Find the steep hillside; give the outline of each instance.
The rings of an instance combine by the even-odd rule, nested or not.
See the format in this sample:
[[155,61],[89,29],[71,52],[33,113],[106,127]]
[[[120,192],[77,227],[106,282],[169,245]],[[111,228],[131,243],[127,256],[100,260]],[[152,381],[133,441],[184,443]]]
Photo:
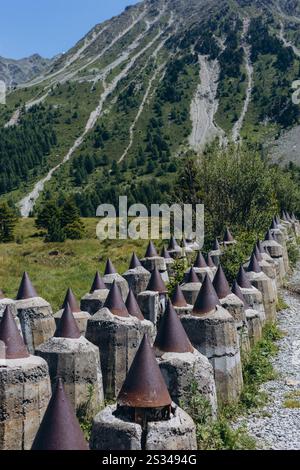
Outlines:
[[14,87],[17,85],[25,83],[42,73],[50,67],[53,61],[50,59],[46,59],[37,54],[30,56],[30,57],[18,60],[4,58],[0,57],[0,80],[4,81],[8,87]]
[[[200,152],[216,137],[225,145],[230,141],[273,145],[273,139],[295,127],[299,121],[299,107],[292,102],[292,83],[299,78],[300,59],[299,54],[299,1],[229,0],[146,0],[126,9],[123,14],[96,26],[68,52],[58,58],[46,72],[9,94],[6,107],[0,107],[0,123],[3,141],[17,142],[19,134],[26,128],[28,145],[24,144],[21,158],[18,146],[14,143],[10,149],[11,162],[22,160],[17,176],[14,167],[3,164],[6,149],[0,148],[0,194],[19,205],[22,215],[26,216],[45,199],[55,194],[62,198],[67,193],[73,194],[83,216],[91,216],[100,202],[116,202],[119,194],[128,194],[129,202],[136,201],[145,203],[164,202],[170,189],[180,161],[188,149]],[[31,158],[30,142],[35,132],[29,124],[35,117],[39,134],[47,141],[39,145],[39,158]]]

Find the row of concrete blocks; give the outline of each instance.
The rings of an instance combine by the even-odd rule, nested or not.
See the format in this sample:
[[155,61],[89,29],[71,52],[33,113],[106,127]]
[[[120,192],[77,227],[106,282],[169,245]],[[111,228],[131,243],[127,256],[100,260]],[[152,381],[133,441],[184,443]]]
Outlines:
[[[178,312],[182,316],[182,322],[193,344],[198,351],[188,357],[172,353],[159,359],[166,381],[170,384],[172,398],[178,403],[184,397],[184,393],[193,377],[197,379],[200,392],[208,398],[212,405],[212,409],[217,410],[212,372],[206,357],[214,367],[214,374],[219,396],[224,401],[230,401],[238,397],[242,386],[242,381],[238,342],[233,317],[223,308],[218,308],[206,316],[194,317],[188,311],[182,312],[179,307]],[[149,291],[140,293],[138,297],[142,311],[149,320],[138,321],[136,318],[120,319],[106,309],[101,309],[87,322],[87,337],[100,348],[104,385],[107,397],[115,398],[121,387],[141,339],[145,332],[153,339],[155,332],[153,324],[157,322],[164,308],[166,299],[164,295]],[[44,412],[49,396],[49,383],[46,364],[39,358],[32,356],[21,363],[6,361],[5,372],[1,377],[3,395],[7,398],[3,403],[1,415],[5,417],[1,435],[6,438],[3,448],[16,448],[16,429],[20,429],[20,442],[28,449],[34,435],[34,430]],[[64,338],[52,338],[38,349],[37,353],[46,359],[49,366],[51,378],[61,375],[64,377],[68,394],[76,408],[86,401],[89,393],[88,384],[93,388],[95,409],[103,403],[103,393],[99,354],[99,350],[85,339],[71,340]],[[34,317],[35,330],[39,332],[39,336],[34,335],[41,340],[48,331],[47,325],[50,320],[49,304],[39,298],[21,302],[13,305],[21,312],[20,320],[29,319],[25,324],[30,331],[31,321]],[[269,305],[272,299],[266,280],[249,272],[252,283],[256,284],[262,295],[249,288],[243,291],[249,304],[253,307],[252,312],[248,311],[248,318],[257,316],[257,310],[262,321],[263,314],[261,297],[266,298],[265,305]],[[228,308],[231,299],[226,299],[223,306]],[[24,337],[32,337],[25,328]],[[173,390],[171,386],[175,377],[177,382]],[[19,405],[26,400],[26,410]],[[230,387],[228,383],[228,376],[232,377]],[[182,413],[179,408],[174,415]],[[195,371],[198,365],[199,378]],[[189,378],[188,370],[193,371]],[[82,318],[78,319],[82,327]]]

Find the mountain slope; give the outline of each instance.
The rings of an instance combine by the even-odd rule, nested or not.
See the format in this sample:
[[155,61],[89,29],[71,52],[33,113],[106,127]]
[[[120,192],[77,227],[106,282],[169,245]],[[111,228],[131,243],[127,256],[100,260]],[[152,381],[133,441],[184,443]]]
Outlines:
[[32,79],[36,76],[39,75],[49,68],[49,67],[54,60],[42,58],[39,54],[35,54],[29,57],[17,60],[0,57],[0,80],[4,81],[8,87],[13,87],[20,84],[25,83]]
[[[33,160],[30,156],[30,134],[23,151],[26,158],[21,160],[17,178],[12,178],[15,172],[14,168],[7,169],[0,161],[0,194],[18,204],[25,217],[47,197],[72,193],[83,215],[92,215],[100,202],[117,203],[118,194],[127,194],[130,202],[163,202],[170,188],[180,160],[190,147],[201,152],[212,139],[219,138],[224,145],[231,140],[260,144],[271,142],[275,136],[296,126],[299,119],[299,107],[292,102],[291,84],[299,77],[298,35],[299,1],[229,0],[147,0],[125,10],[123,14],[95,27],[67,53],[58,58],[46,72],[9,94],[6,107],[0,107],[0,124],[5,138],[16,139],[17,133],[29,127],[36,112],[44,117],[39,119],[42,135],[47,136],[47,144],[41,145],[41,158]],[[17,150],[13,161],[18,159]]]

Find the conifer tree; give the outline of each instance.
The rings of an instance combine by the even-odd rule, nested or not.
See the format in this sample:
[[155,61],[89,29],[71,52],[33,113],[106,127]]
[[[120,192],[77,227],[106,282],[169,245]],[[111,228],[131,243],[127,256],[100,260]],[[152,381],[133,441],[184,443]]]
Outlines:
[[17,222],[17,218],[14,213],[12,209],[10,208],[6,202],[0,204],[0,242],[5,243],[6,243],[10,242],[14,240],[14,230]]

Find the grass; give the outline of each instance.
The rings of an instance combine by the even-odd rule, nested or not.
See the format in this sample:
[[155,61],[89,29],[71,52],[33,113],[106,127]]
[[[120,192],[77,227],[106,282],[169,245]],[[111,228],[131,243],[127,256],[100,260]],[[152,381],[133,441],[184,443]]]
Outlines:
[[84,239],[75,241],[68,240],[63,243],[45,243],[39,232],[34,225],[34,219],[21,219],[16,228],[16,238],[19,243],[0,244],[0,286],[9,297],[15,298],[23,271],[28,271],[32,281],[40,295],[51,303],[54,311],[58,310],[62,303],[67,288],[72,287],[78,299],[90,290],[93,278],[96,270],[103,272],[107,257],[111,257],[118,271],[122,273],[127,271],[132,252],[136,251],[138,256],[144,255],[148,241],[141,240],[137,241],[132,240],[100,241],[96,238],[96,231],[97,219],[83,219],[86,229],[86,235]]
[[285,395],[284,397],[285,399],[283,403],[283,407],[285,408],[294,409],[299,409],[300,407],[300,390],[295,390],[297,391],[290,392],[286,394]]
[[193,418],[197,427],[197,438],[199,450],[254,450],[256,446],[255,440],[249,436],[245,427],[241,426],[235,427],[231,423],[239,417],[246,415],[253,411],[265,405],[268,399],[268,395],[260,390],[261,385],[268,381],[276,379],[277,375],[272,364],[271,359],[278,353],[278,347],[276,343],[283,335],[276,325],[272,324],[267,324],[264,328],[262,339],[256,344],[249,355],[243,359],[243,372],[244,386],[239,402],[224,405],[219,408],[218,415],[216,420],[212,419],[210,409],[210,405],[197,391],[197,386],[191,383],[190,392],[185,401],[181,405]]
[[278,299],[276,307],[277,312],[280,312],[288,308],[289,308],[289,306],[284,300],[281,296],[278,296]]

